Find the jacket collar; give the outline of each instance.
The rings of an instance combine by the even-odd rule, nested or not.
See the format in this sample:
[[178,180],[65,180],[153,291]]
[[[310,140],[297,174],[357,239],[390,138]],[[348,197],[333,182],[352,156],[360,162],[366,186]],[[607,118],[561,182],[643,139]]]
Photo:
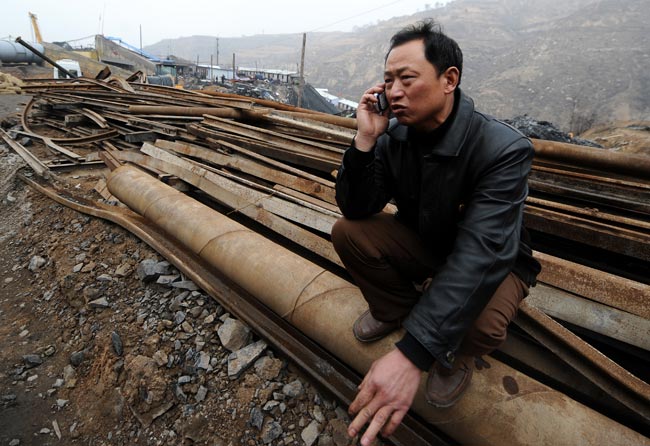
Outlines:
[[[472,99],[464,94],[458,87],[455,99],[459,103],[455,114],[451,115],[448,119],[452,119],[451,123],[444,136],[436,143],[431,146],[430,153],[434,155],[449,156],[458,156],[459,152],[466,140],[474,110],[474,104]],[[409,127],[398,123],[397,119],[393,118],[390,122],[386,133],[392,138],[401,142],[407,142],[409,139]]]

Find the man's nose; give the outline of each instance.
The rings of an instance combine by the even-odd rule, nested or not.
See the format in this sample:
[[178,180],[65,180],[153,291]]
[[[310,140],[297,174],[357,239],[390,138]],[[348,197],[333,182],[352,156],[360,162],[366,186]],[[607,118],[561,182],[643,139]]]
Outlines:
[[389,101],[394,101],[392,100],[398,99],[404,95],[404,93],[403,89],[399,86],[395,86],[390,90],[390,94],[388,96]]

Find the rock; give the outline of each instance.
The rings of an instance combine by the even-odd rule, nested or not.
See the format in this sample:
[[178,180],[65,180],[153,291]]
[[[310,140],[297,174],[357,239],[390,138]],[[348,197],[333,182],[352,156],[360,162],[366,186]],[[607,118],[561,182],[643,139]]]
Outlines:
[[200,402],[204,401],[207,395],[208,391],[208,390],[205,386],[201,385],[197,391],[195,397],[196,402]]
[[262,340],[260,340],[232,353],[228,357],[228,377],[231,379],[235,379],[244,371],[263,353],[267,346],[267,344]]
[[102,298],[96,299],[94,300],[89,302],[88,305],[91,308],[100,309],[104,309],[109,307],[110,305],[106,298],[104,297],[100,297]]
[[175,386],[174,387],[174,394],[176,398],[180,401],[186,401],[187,399],[187,395],[183,392],[182,388],[178,385],[177,385]]
[[159,350],[154,353],[153,358],[159,366],[163,366],[167,364],[169,359],[167,354],[163,351]]
[[63,380],[64,378],[66,388],[73,388],[76,384],[76,372],[72,365],[67,365],[64,367],[63,374]]
[[83,361],[85,356],[85,352],[83,350],[81,351],[77,351],[72,353],[70,357],[70,364],[74,366],[74,367],[78,367]]
[[65,382],[63,379],[59,378],[57,378],[54,383],[53,386],[53,388],[59,388],[63,386]]
[[194,329],[191,324],[187,321],[185,321],[181,324],[181,328],[184,332],[189,334],[194,333]]
[[29,264],[28,269],[33,272],[39,269],[46,264],[46,259],[40,256],[33,256],[30,261]]
[[83,263],[79,263],[75,265],[72,270],[75,274],[76,273],[80,272],[84,265]]
[[258,428],[256,429],[261,430],[264,418],[263,412],[259,409],[260,408],[256,406],[251,409],[249,420],[249,424],[253,427]]
[[160,371],[155,361],[151,358],[141,355],[134,356],[128,355],[125,359],[124,369],[125,377],[123,388],[123,395],[127,403],[131,405],[138,413],[145,413],[166,407],[171,395],[168,395],[168,391],[171,387],[167,380],[166,375]]
[[210,355],[204,352],[200,352],[198,358],[196,362],[196,367],[200,369],[207,370],[210,368]]
[[57,399],[56,402],[58,408],[62,408],[66,406],[68,404],[69,400],[61,399]]
[[251,334],[250,328],[238,320],[231,318],[226,318],[221,326],[218,328],[217,333],[222,344],[225,348],[232,352],[240,349],[248,344]]
[[278,407],[280,403],[277,401],[270,400],[272,401],[267,401],[262,409],[263,411],[268,412],[272,411],[274,408]]
[[261,439],[264,444],[268,444],[279,438],[283,431],[282,426],[276,421],[271,421],[264,425],[261,434]]
[[179,385],[181,385],[186,384],[191,382],[191,377],[186,375],[182,376],[180,376],[177,381]]
[[39,351],[42,350],[43,357],[44,356],[49,357],[53,355],[56,351],[56,347],[53,346],[53,345],[49,345],[43,349],[39,349]]
[[329,425],[331,429],[332,437],[333,441],[336,446],[348,446],[350,443],[350,438],[348,435],[348,423],[347,423],[341,419],[337,418],[329,421]]
[[320,407],[321,406],[316,405],[313,409],[312,414],[313,418],[319,423],[323,423],[325,422],[325,418]]
[[85,288],[84,286],[82,293],[86,301],[91,301],[96,299],[100,296],[101,292],[101,290],[92,286],[86,286]]
[[113,279],[110,275],[106,274],[100,274],[96,279],[97,281],[102,282],[111,282]]
[[82,267],[81,272],[83,273],[87,273],[93,271],[97,265],[96,264],[96,263],[91,261],[89,263]]
[[20,440],[18,439],[13,439],[7,444],[10,446],[19,446],[20,444]]
[[186,290],[193,291],[199,290],[199,287],[193,282],[189,280],[184,280],[186,281],[180,281],[171,283],[172,287]]
[[300,396],[304,394],[304,388],[302,382],[297,379],[284,385],[281,391],[286,395],[291,398],[295,398]]
[[265,356],[256,361],[254,365],[255,373],[263,380],[268,381],[273,380],[277,378],[282,368],[283,364],[282,360],[276,358],[272,358]]
[[75,261],[79,263],[83,263],[85,260],[87,256],[87,254],[85,253],[81,253],[75,256]]
[[170,305],[170,311],[176,312],[187,306],[188,305],[183,303],[184,300],[189,294],[188,290],[175,296]]
[[112,333],[111,331],[111,340],[114,352],[119,356],[122,356],[123,352],[123,344],[121,338],[117,332],[113,331]]
[[56,435],[59,440],[60,440],[62,436],[61,433],[58,423],[56,420],[53,420],[52,423],[53,428]]
[[314,444],[318,438],[318,436],[320,433],[320,425],[317,420],[313,420],[306,428],[304,428],[300,434],[300,438],[305,442],[305,446],[310,446]]
[[140,280],[146,283],[152,282],[156,280],[161,275],[166,275],[170,273],[170,265],[167,261],[162,262],[158,262],[155,260],[149,259],[145,259],[139,263],[136,272]]
[[180,325],[181,324],[185,321],[186,317],[186,313],[182,311],[177,311],[174,316],[174,322],[176,325]]
[[114,272],[114,275],[118,277],[127,277],[131,272],[131,265],[128,263],[123,263],[116,268]]
[[172,284],[174,282],[180,278],[180,276],[178,275],[161,275],[157,278],[156,282],[157,284],[168,285]]
[[24,362],[27,369],[33,368],[37,366],[42,364],[42,359],[39,355],[33,354],[23,355],[23,362]]

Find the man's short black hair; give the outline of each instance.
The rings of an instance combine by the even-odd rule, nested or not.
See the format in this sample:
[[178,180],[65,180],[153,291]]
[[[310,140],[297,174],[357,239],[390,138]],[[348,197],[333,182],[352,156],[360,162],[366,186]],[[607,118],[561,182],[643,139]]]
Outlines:
[[431,19],[428,19],[402,29],[391,38],[389,52],[396,47],[414,40],[423,40],[425,49],[425,57],[437,70],[439,75],[443,73],[450,67],[456,67],[459,71],[458,85],[460,85],[463,57],[462,52],[456,41],[449,37],[443,33],[440,25],[436,23]]

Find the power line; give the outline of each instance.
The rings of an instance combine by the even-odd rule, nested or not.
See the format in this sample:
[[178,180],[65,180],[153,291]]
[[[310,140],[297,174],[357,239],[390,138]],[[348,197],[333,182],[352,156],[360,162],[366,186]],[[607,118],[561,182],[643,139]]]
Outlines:
[[326,28],[330,27],[349,20],[365,15],[370,13],[401,2],[404,0],[397,0],[392,2],[376,7],[346,18],[337,21],[321,27],[312,30],[307,32],[314,32]]

